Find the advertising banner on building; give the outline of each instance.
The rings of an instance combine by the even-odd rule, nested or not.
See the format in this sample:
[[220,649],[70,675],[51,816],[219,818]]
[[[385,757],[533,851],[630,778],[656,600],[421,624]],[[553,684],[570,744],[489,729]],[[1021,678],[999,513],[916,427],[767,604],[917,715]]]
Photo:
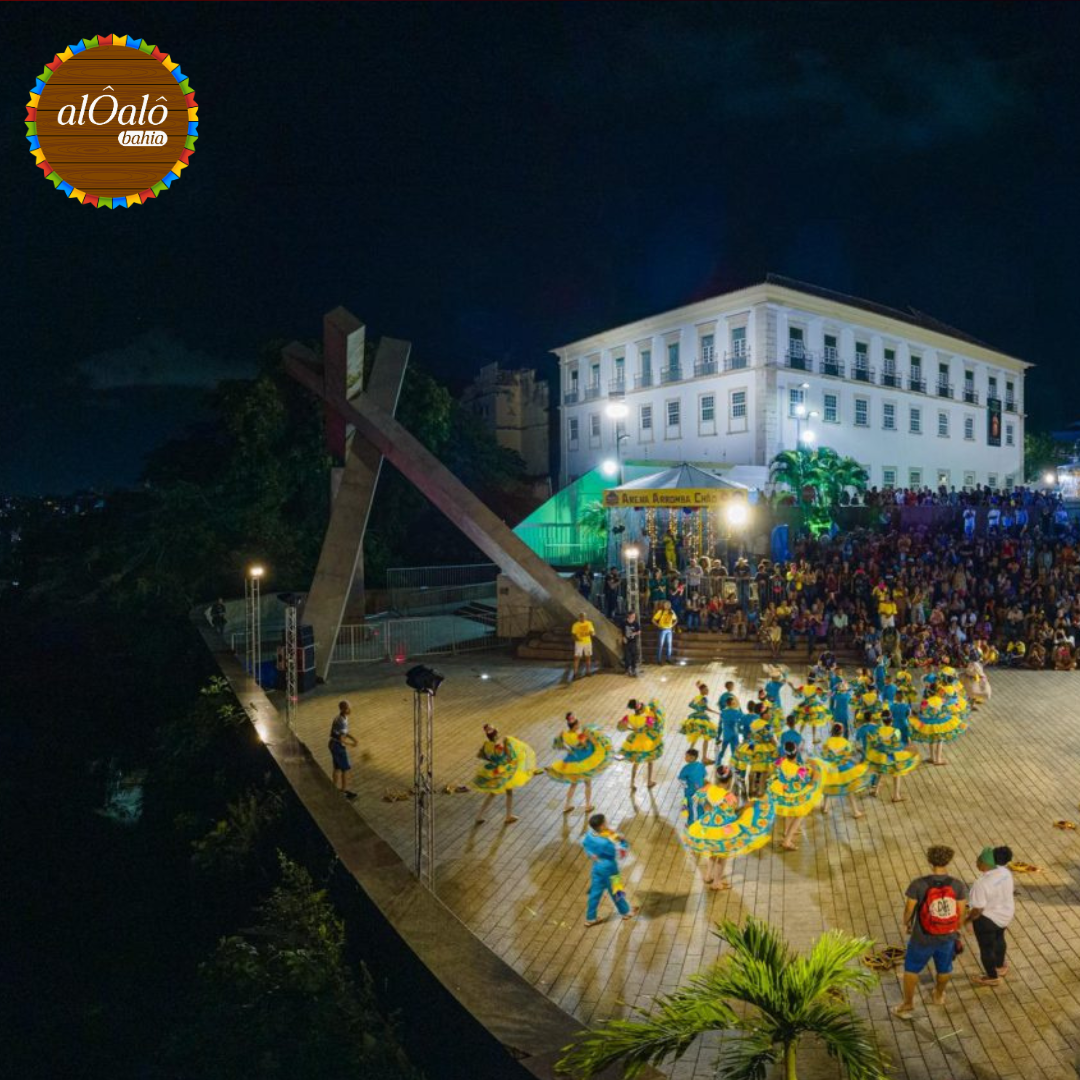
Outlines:
[[987,401],[987,445],[992,446],[1001,446],[1002,418],[1001,419],[1002,408],[1000,399],[992,398]]

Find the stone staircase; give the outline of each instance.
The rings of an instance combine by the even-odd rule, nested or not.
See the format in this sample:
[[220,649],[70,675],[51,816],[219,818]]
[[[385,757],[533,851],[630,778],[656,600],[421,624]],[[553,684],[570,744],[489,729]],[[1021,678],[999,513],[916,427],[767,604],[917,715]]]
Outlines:
[[[675,634],[673,656],[675,662],[682,660],[693,663],[721,662],[735,665],[767,662],[770,658],[767,650],[753,641],[735,641],[730,635],[713,632],[684,632]],[[521,659],[541,661],[551,663],[570,663],[573,657],[573,645],[569,632],[547,631],[530,635],[518,647],[516,655]],[[643,658],[647,664],[655,657],[658,643],[658,633],[653,627],[645,627],[642,636]],[[805,642],[800,642],[797,648],[781,652],[780,663],[787,665],[807,663]],[[850,668],[862,663],[861,655],[854,648],[844,648],[836,651],[838,662]]]

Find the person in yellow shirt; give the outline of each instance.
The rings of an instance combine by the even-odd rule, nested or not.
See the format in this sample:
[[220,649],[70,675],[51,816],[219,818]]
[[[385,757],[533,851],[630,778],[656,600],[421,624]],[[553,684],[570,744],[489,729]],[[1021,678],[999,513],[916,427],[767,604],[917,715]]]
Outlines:
[[591,661],[593,654],[592,638],[595,633],[595,628],[593,624],[587,617],[586,613],[582,610],[579,614],[578,620],[571,626],[571,631],[574,641],[573,678],[577,679],[579,666],[584,661],[584,676],[590,675]]
[[670,601],[665,600],[652,617],[652,622],[660,630],[658,645],[657,663],[662,665],[664,653],[666,648],[668,662],[672,663],[673,641],[673,633],[678,620]]
[[878,604],[878,611],[881,630],[887,629],[895,627],[896,618],[898,609],[896,604],[889,595],[885,594]]

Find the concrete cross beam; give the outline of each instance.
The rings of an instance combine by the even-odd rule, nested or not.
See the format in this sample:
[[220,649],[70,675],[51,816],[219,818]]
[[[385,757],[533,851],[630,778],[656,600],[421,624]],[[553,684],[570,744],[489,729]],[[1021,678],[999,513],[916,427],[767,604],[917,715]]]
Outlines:
[[[414,437],[368,394],[361,394],[349,401],[342,397],[329,402],[348,424],[354,425],[356,433],[404,474],[433,504],[531,598],[532,602],[564,620],[567,630],[583,609],[596,628],[596,643],[603,658],[617,666],[621,661],[621,635],[617,628],[582,597],[575,587],[546,564]],[[314,393],[326,400],[324,373],[315,354],[296,341],[282,350],[288,372]]]
[[[338,308],[324,319],[324,355],[321,396],[327,404],[327,438],[332,451],[339,438],[346,460],[333,501],[329,522],[313,581],[303,606],[302,621],[313,627],[317,676],[326,680],[338,634],[356,582],[363,588],[363,542],[383,457],[366,439],[348,437],[345,417],[334,406],[359,392],[358,371],[363,372],[364,326],[343,308]],[[410,351],[410,343],[382,337],[379,344],[365,393],[391,416],[395,412]]]

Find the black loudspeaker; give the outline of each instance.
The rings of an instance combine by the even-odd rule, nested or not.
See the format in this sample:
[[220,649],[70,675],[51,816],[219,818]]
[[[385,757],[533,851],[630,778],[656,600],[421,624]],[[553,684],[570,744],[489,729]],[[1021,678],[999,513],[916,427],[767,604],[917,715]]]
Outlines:
[[315,688],[316,684],[316,674],[313,667],[309,670],[298,670],[297,675],[297,685],[298,693],[305,693]]
[[314,637],[314,628],[309,624],[302,624],[298,626],[298,644],[301,646],[314,646],[315,642]]
[[313,671],[315,668],[315,648],[313,644],[304,646],[298,649],[297,666],[299,672]]

